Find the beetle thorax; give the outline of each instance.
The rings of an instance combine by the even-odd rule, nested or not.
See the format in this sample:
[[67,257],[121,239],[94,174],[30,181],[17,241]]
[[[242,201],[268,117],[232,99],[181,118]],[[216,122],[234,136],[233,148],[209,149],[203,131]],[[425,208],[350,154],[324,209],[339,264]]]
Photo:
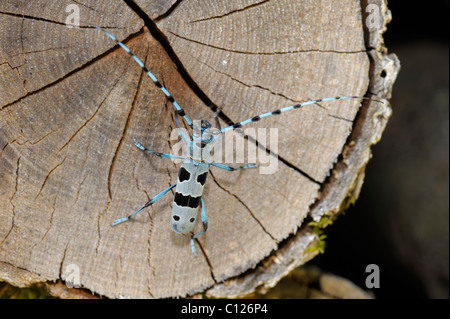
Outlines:
[[190,157],[194,160],[199,162],[204,161],[210,157],[212,148],[215,140],[220,133],[220,131],[215,129],[211,129],[211,126],[208,121],[204,120],[199,121],[194,121],[194,131],[192,137],[192,141],[190,147]]

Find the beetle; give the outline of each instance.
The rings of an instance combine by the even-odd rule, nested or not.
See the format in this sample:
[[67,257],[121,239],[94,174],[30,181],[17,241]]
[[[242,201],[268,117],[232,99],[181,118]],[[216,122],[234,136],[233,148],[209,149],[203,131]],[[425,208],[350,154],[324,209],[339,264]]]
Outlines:
[[[104,33],[126,51],[152,80],[156,87],[162,90],[168,100],[173,105],[176,126],[179,135],[189,150],[186,157],[152,151],[146,148],[134,139],[135,146],[144,151],[162,158],[182,160],[178,174],[177,182],[152,198],[143,206],[129,216],[115,220],[112,224],[113,226],[129,220],[142,210],[153,204],[175,187],[175,192],[170,223],[172,230],[181,234],[191,233],[195,225],[200,208],[203,230],[190,236],[191,251],[197,256],[194,241],[198,236],[205,233],[207,229],[207,220],[206,211],[202,195],[209,170],[213,166],[229,171],[234,171],[249,168],[257,168],[258,164],[249,164],[235,168],[225,165],[207,161],[213,144],[221,134],[231,129],[235,130],[249,123],[258,121],[266,117],[281,114],[288,111],[301,108],[305,106],[322,102],[345,99],[363,99],[383,102],[370,97],[344,96],[330,97],[307,101],[255,116],[222,129],[218,118],[220,111],[219,107],[214,118],[218,129],[212,129],[210,123],[206,120],[196,121],[195,126],[170,93],[132,52],[121,42],[110,33],[98,26],[92,25]],[[186,136],[179,126],[178,118],[180,115],[193,131],[192,136]]]

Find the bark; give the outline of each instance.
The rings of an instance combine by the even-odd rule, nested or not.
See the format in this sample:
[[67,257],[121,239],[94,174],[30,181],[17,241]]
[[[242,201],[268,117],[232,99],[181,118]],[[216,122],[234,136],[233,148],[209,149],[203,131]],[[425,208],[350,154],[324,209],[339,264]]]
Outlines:
[[[208,119],[211,123],[216,109],[220,105],[222,126],[307,100],[343,95],[372,96],[388,99],[399,68],[397,57],[387,54],[381,36],[391,16],[384,1],[341,1],[338,8],[335,1],[272,1],[152,1],[141,0],[130,5],[116,0],[112,6],[95,1],[77,5],[80,11],[81,28],[68,28],[66,22],[68,1],[12,4],[0,3],[0,85],[0,278],[17,286],[26,286],[36,282],[61,282],[110,298],[184,297],[202,293],[215,297],[239,296],[274,285],[293,268],[317,255],[318,235],[306,224],[326,217],[333,219],[357,198],[364,178],[364,168],[371,155],[370,147],[378,142],[391,113],[389,102],[350,100],[325,102],[267,118],[248,126],[255,130],[245,142],[246,149],[253,150],[258,141],[258,154],[273,153],[271,159],[277,166],[276,174],[263,174],[257,169],[228,172],[213,168],[205,186],[204,197],[208,219],[208,232],[196,239],[197,257],[190,250],[189,237],[172,232],[169,225],[173,197],[170,193],[126,223],[113,227],[109,226],[115,219],[127,216],[177,180],[177,164],[145,153],[134,146],[133,138],[151,150],[168,153],[178,140],[169,138],[175,126],[171,104],[129,55],[106,36],[87,23],[99,25],[124,42],[169,91],[192,120]],[[272,142],[258,134],[258,128],[277,128],[278,139]],[[203,229],[199,222],[195,231]]]

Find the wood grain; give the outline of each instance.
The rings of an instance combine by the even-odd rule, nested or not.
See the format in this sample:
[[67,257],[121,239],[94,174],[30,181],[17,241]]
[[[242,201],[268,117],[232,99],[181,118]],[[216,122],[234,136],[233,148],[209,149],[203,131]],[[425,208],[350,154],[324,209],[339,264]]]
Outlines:
[[[395,58],[384,54],[382,45],[374,35],[383,30],[365,31],[361,2],[352,0],[341,1],[338,8],[335,1],[242,1],[139,1],[135,2],[140,12],[120,1],[60,1],[56,6],[47,1],[0,5],[0,48],[0,278],[18,286],[25,286],[38,281],[72,281],[74,275],[79,276],[80,287],[101,296],[135,298],[184,297],[207,291],[212,296],[234,296],[253,291],[258,281],[272,286],[295,265],[305,262],[317,253],[311,250],[318,237],[303,224],[309,213],[317,220],[328,213],[336,215],[348,195],[361,187],[361,174],[370,154],[370,146],[378,140],[390,113],[390,106],[356,101],[338,101],[313,105],[248,126],[256,128],[277,128],[279,144],[273,145],[255,135],[260,145],[276,152],[277,174],[261,174],[258,169],[234,172],[213,169],[205,187],[205,202],[208,218],[208,232],[196,241],[199,257],[194,257],[189,247],[189,237],[171,232],[169,225],[172,196],[168,194],[133,220],[112,228],[110,224],[115,219],[129,215],[152,197],[176,181],[177,164],[144,153],[133,145],[133,137],[151,150],[169,153],[176,140],[170,139],[174,124],[171,105],[127,53],[87,23],[101,25],[121,40],[138,56],[172,94],[192,120],[213,119],[215,106],[222,106],[221,120],[224,125],[306,100],[341,95],[366,95],[369,91],[388,98],[398,68]],[[65,21],[69,3],[80,7],[81,28],[67,28]],[[377,125],[365,127],[371,120],[362,115],[371,114],[378,109]],[[379,1],[385,24],[388,16],[385,4]],[[317,210],[328,199],[328,209]],[[326,196],[334,192],[341,195],[332,199]],[[353,163],[342,163],[349,158],[356,158]],[[349,170],[335,171],[343,165]],[[362,135],[365,143],[357,144]],[[248,147],[255,147],[250,139]]]

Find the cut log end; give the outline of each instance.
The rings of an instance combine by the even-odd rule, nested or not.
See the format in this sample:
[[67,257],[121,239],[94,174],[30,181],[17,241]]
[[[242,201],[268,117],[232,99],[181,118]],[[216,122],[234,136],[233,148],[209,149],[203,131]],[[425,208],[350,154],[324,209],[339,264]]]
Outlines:
[[[77,289],[64,289],[62,282],[78,289],[83,298],[90,293],[111,298],[183,297],[206,293],[209,297],[243,296],[262,287],[272,287],[291,270],[313,258],[320,250],[320,241],[310,222],[332,220],[358,197],[372,145],[378,142],[391,113],[388,102],[355,100],[326,101],[265,118],[241,127],[249,137],[242,141],[246,152],[243,160],[251,160],[250,151],[257,153],[260,166],[276,165],[275,175],[262,172],[261,169],[240,170],[230,173],[213,167],[205,186],[204,199],[208,218],[208,231],[195,239],[197,258],[190,251],[190,237],[170,231],[171,191],[152,205],[125,223],[111,227],[112,221],[130,215],[151,198],[177,181],[177,164],[137,149],[134,139],[147,148],[160,153],[169,153],[177,146],[173,106],[130,55],[94,27],[66,28],[65,21],[53,21],[59,8],[41,1],[40,7],[0,4],[2,33],[9,36],[0,39],[0,279],[22,287],[36,282],[58,282],[50,291],[65,298],[77,293]],[[135,1],[141,8],[148,8],[137,15],[120,1],[117,6],[79,7],[82,16],[107,29],[136,54],[192,120],[206,119],[214,124],[215,110],[220,106],[222,127],[308,100],[338,96],[374,96],[381,99],[389,99],[400,64],[394,55],[386,55],[381,36],[390,17],[385,1],[378,1],[367,11],[368,3],[346,0],[336,9],[336,1],[322,1],[320,6],[302,1],[227,1],[206,6],[202,0],[175,2],[172,7],[161,7],[151,1]],[[225,162],[233,166],[243,165],[237,158]],[[112,10],[121,10],[120,21]],[[203,229],[200,222],[194,230],[195,233]]]

